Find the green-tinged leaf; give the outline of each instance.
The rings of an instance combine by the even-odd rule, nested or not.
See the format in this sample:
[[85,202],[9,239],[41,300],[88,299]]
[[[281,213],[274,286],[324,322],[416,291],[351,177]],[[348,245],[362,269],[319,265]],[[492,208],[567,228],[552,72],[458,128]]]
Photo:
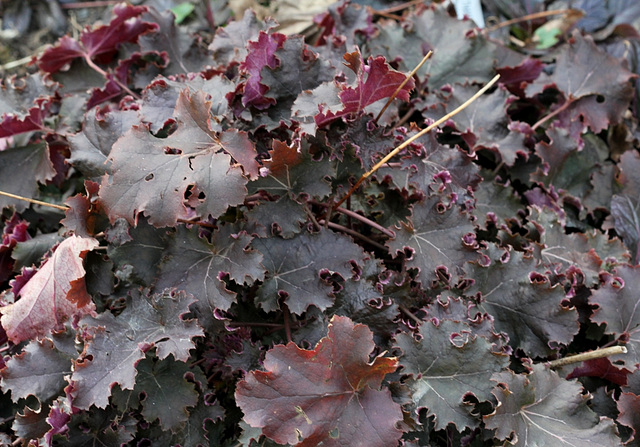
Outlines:
[[182,2],[171,8],[171,10],[175,16],[175,23],[180,24],[194,11],[195,7],[192,3],[188,2]]
[[186,199],[187,189],[194,188],[199,196],[193,205],[197,213],[204,218],[220,216],[229,206],[241,203],[245,196],[247,179],[243,174],[243,168],[232,164],[232,158],[241,158],[247,169],[253,171],[256,162],[246,155],[255,151],[245,134],[234,130],[229,130],[219,135],[213,132],[208,124],[211,105],[204,92],[190,93],[182,91],[176,105],[175,116],[178,123],[176,131],[166,138],[159,138],[151,133],[146,125],[135,126],[114,144],[108,159],[112,162],[112,175],[104,176],[100,192],[100,198],[112,222],[121,216],[134,226],[140,214],[148,215],[150,223],[158,227],[176,225],[177,219],[186,217],[187,209]]

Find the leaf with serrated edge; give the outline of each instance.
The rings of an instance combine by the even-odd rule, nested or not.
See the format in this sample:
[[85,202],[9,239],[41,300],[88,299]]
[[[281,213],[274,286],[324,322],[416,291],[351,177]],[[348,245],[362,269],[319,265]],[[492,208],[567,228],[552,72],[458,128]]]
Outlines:
[[[176,105],[175,116],[178,123],[176,131],[166,138],[158,138],[152,134],[147,126],[136,126],[116,142],[109,156],[112,161],[112,176],[104,176],[99,197],[112,223],[121,216],[134,226],[140,213],[148,215],[150,223],[158,227],[175,225],[178,219],[186,216],[185,195],[188,187],[192,185],[207,196],[195,209],[203,217],[218,217],[230,206],[242,203],[245,196],[247,179],[240,167],[232,166],[230,152],[220,152],[229,143],[234,144],[241,141],[248,144],[246,134],[232,129],[225,132],[219,138],[209,127],[209,112],[211,105],[204,92],[190,93],[186,90],[181,92]],[[242,152],[245,163],[247,148],[243,144]],[[252,163],[248,171],[255,169]]]
[[144,295],[140,292],[133,292],[125,310],[117,317],[108,312],[101,314],[96,318],[84,318],[79,324],[88,326],[88,334],[83,355],[75,364],[71,387],[74,407],[87,410],[92,404],[102,409],[107,406],[112,386],[119,383],[121,389],[134,389],[137,363],[144,358],[144,352],[155,345],[158,358],[163,359],[171,354],[176,360],[185,361],[189,358],[189,351],[195,346],[192,338],[205,335],[195,320],[184,320],[180,317],[189,311],[188,307],[196,300],[183,292],[172,293],[166,291],[160,294]]
[[289,443],[302,447],[309,447],[321,444],[326,446],[363,445],[370,447],[385,447],[397,444],[402,432],[395,427],[396,422],[402,419],[400,406],[393,402],[387,389],[379,390],[384,376],[394,371],[397,364],[395,359],[379,357],[369,364],[369,354],[374,347],[371,333],[366,326],[354,323],[347,317],[333,316],[327,336],[319,341],[314,350],[299,349],[294,343],[277,345],[267,352],[264,364],[266,371],[252,371],[238,384],[235,396],[238,404],[244,413],[244,420],[254,427],[262,428],[263,434],[281,444]]
[[10,358],[6,363],[6,367],[0,371],[2,391],[11,391],[12,399],[15,402],[30,395],[37,397],[42,402],[49,401],[62,391],[66,384],[65,376],[71,373],[71,361],[77,357],[78,353],[74,345],[74,335],[70,330],[62,333],[54,333],[51,338],[45,338],[41,340],[32,340],[20,354]]
[[399,362],[404,368],[402,372],[413,376],[406,382],[412,393],[412,399],[418,409],[426,408],[429,415],[436,415],[435,424],[436,429],[443,428],[452,422],[460,432],[467,426],[477,426],[480,421],[469,413],[473,408],[472,404],[465,405],[464,399],[473,394],[480,402],[490,400],[492,385],[489,380],[492,374],[500,371],[507,366],[509,361],[507,356],[492,352],[492,344],[484,338],[471,335],[471,328],[466,324],[445,320],[437,326],[427,321],[420,326],[421,339],[417,340],[409,334],[403,333],[396,337],[396,345],[404,352]]
[[311,305],[323,310],[333,304],[332,287],[323,281],[320,275],[322,271],[339,273],[344,278],[349,278],[352,274],[351,260],[361,264],[365,256],[364,251],[347,236],[325,230],[314,234],[300,234],[290,239],[271,238],[265,239],[254,239],[251,246],[264,255],[263,264],[267,271],[264,282],[258,290],[257,301],[264,310],[271,311],[278,309],[278,301],[281,296],[285,296],[285,302],[292,313],[300,315]]
[[494,375],[492,380],[498,383],[493,392],[499,403],[494,412],[484,418],[487,428],[496,430],[496,438],[507,439],[510,445],[518,447],[547,445],[552,446],[591,446],[595,447],[621,445],[621,440],[617,437],[615,426],[609,418],[601,418],[587,406],[588,396],[582,395],[582,388],[579,383],[566,381],[556,373],[547,369],[544,364],[535,364],[531,373],[527,375],[505,372]]
[[499,249],[494,244],[489,244],[488,257],[491,263],[487,267],[474,262],[468,267],[469,277],[475,279],[475,283],[466,293],[470,295],[481,291],[480,310],[493,316],[496,330],[506,332],[513,347],[521,347],[530,357],[540,356],[544,357],[552,353],[551,343],[569,344],[578,330],[578,315],[576,309],[563,306],[562,302],[566,297],[563,287],[556,285],[551,287],[546,276],[536,271],[535,260],[526,257],[520,252]]
[[248,248],[252,237],[243,232],[239,234],[232,234],[235,230],[230,224],[214,232],[210,243],[198,236],[198,228],[188,229],[181,227],[169,239],[164,255],[166,259],[161,265],[155,286],[156,290],[173,287],[184,290],[198,298],[200,302],[209,306],[212,310],[216,308],[227,310],[235,300],[235,294],[226,288],[222,276],[227,275],[238,284],[250,284],[264,277],[264,269],[260,264],[263,258],[259,252]]
[[147,358],[138,363],[137,367],[136,388],[145,393],[146,397],[142,402],[142,413],[147,421],[151,422],[157,419],[164,430],[174,431],[185,423],[189,417],[188,407],[196,407],[199,395],[195,388],[194,384],[187,381],[184,376],[190,373],[189,365],[181,362],[177,362],[170,358],[155,362]]
[[613,274],[604,276],[604,282],[598,289],[593,291],[592,295],[589,299],[590,303],[598,306],[592,318],[593,323],[606,324],[606,333],[613,334],[617,336],[628,337],[626,346],[628,350],[627,354],[612,357],[612,361],[621,361],[630,366],[640,363],[640,297],[637,292],[640,288],[640,266],[619,266],[614,270]]
[[474,227],[469,218],[456,204],[452,204],[448,207],[441,202],[439,196],[432,196],[414,205],[412,215],[408,222],[402,222],[396,233],[396,237],[386,244],[394,256],[409,249],[413,252],[407,261],[407,267],[419,269],[421,282],[427,287],[433,279],[436,268],[444,265],[452,274],[461,273],[466,262],[477,259]]

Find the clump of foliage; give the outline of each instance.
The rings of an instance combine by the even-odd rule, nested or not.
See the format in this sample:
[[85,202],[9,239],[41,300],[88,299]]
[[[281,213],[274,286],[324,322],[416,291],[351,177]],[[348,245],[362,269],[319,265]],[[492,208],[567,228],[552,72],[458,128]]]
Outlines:
[[[176,26],[172,14],[144,6],[117,5],[111,22],[62,39],[37,57],[37,73],[4,79],[0,96],[0,190],[54,204],[55,208],[1,195],[3,239],[0,248],[1,442],[35,445],[349,445],[638,445],[640,422],[640,296],[640,198],[636,74],[640,37],[632,25],[635,11],[584,1],[585,21],[544,48],[513,46],[506,28],[484,32],[438,5],[411,7],[396,19],[382,18],[359,5],[339,4],[317,19],[319,31],[312,42],[278,33],[273,21],[259,21],[251,12],[217,30],[210,44]],[[397,145],[463,103],[498,72],[502,77],[496,86],[434,132],[421,136],[367,178],[342,206],[335,206],[360,178]],[[622,344],[628,352],[555,369],[547,363],[564,356]],[[525,40],[544,20],[511,26],[511,34]],[[431,49],[435,55],[397,92],[406,75]],[[394,93],[398,95],[378,120],[374,118]]]

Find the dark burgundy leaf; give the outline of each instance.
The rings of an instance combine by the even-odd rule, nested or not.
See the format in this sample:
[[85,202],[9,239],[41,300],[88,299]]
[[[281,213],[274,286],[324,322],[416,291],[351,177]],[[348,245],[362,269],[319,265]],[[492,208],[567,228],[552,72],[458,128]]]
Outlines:
[[411,218],[396,229],[396,237],[386,243],[394,257],[401,253],[407,253],[407,267],[418,269],[420,280],[425,287],[433,280],[436,268],[443,266],[456,276],[463,272],[465,263],[477,259],[477,243],[475,239],[474,227],[468,215],[456,204],[445,205],[439,196],[434,195],[414,205]]
[[[174,225],[179,218],[188,218],[185,195],[189,186],[193,187],[205,197],[195,207],[195,211],[204,218],[209,216],[218,217],[231,205],[241,204],[246,194],[245,185],[247,181],[240,167],[231,165],[231,155],[222,151],[228,144],[230,152],[238,150],[245,158],[250,145],[245,134],[232,129],[227,130],[219,137],[208,127],[210,104],[204,92],[190,94],[183,90],[178,100],[175,113],[178,124],[177,130],[167,138],[159,138],[153,135],[146,126],[136,126],[116,142],[109,156],[112,163],[112,175],[104,177],[100,192],[100,197],[112,223],[119,217],[124,218],[133,226],[142,212],[149,217],[149,222],[158,227]],[[254,172],[255,160],[248,161],[244,158],[248,172]]]
[[[343,108],[338,112],[323,112],[317,115],[315,120],[318,127],[323,126],[340,117],[360,113],[368,106],[382,99],[392,96],[405,80],[406,75],[395,70],[390,69],[384,57],[369,58],[365,66],[360,51],[344,54],[346,65],[357,74],[357,83],[355,87],[345,87],[339,95]],[[411,78],[396,95],[399,100],[408,101],[410,92],[414,86],[414,82]]]
[[592,318],[593,323],[606,324],[606,332],[621,337],[627,344],[628,354],[613,357],[614,360],[622,360],[625,365],[631,366],[640,363],[640,310],[638,306],[640,299],[637,292],[640,288],[640,266],[633,267],[624,265],[616,268],[612,274],[603,275],[604,282],[599,289],[593,291],[589,302],[598,306]]
[[504,66],[497,69],[496,71],[501,75],[500,79],[500,83],[504,84],[512,93],[524,98],[525,94],[524,90],[528,84],[537,79],[544,69],[544,65],[539,59],[527,58],[518,65],[513,67]]
[[249,248],[252,237],[243,232],[238,233],[230,224],[213,233],[211,244],[199,236],[197,228],[189,230],[181,226],[174,235],[168,238],[163,256],[165,260],[160,266],[155,287],[157,291],[172,286],[198,297],[199,305],[204,306],[211,312],[217,308],[227,310],[235,299],[235,294],[228,290],[223,279],[227,276],[238,284],[251,284],[264,277],[264,269],[261,265],[263,257],[260,253]]
[[35,396],[42,404],[54,398],[62,391],[67,384],[66,378],[71,372],[71,362],[76,359],[79,353],[74,344],[74,335],[70,330],[52,334],[51,338],[46,338],[31,341],[21,353],[8,360],[6,366],[0,373],[2,380],[1,384],[3,391],[11,391],[11,396],[14,403],[31,395]]
[[487,428],[496,430],[496,437],[500,439],[509,439],[510,444],[517,446],[542,445],[573,445],[588,446],[619,445],[620,441],[617,436],[614,423],[609,419],[601,418],[587,406],[588,396],[583,395],[581,385],[574,381],[570,382],[561,378],[554,372],[549,370],[542,364],[533,365],[532,373],[526,375],[507,372],[495,374],[492,379],[498,383],[493,392],[499,403],[494,412],[484,418]]
[[52,440],[55,435],[61,434],[65,434],[69,428],[67,424],[70,420],[70,415],[66,413],[59,403],[60,402],[56,401],[50,410],[46,422],[52,427],[45,435],[45,439],[48,444],[52,445]]
[[273,148],[270,159],[265,161],[264,165],[268,168],[266,175],[249,184],[252,191],[264,190],[270,194],[280,195],[289,194],[295,199],[301,194],[309,195],[313,197],[323,198],[331,193],[331,186],[328,179],[336,175],[335,162],[326,157],[320,160],[314,160],[310,152],[311,146],[309,140],[303,139],[299,144],[290,146],[280,140],[273,140]]
[[557,215],[546,208],[542,210],[536,207],[531,207],[529,221],[537,222],[542,230],[539,243],[543,244],[539,253],[539,257],[545,265],[549,267],[560,265],[561,269],[553,268],[555,272],[566,271],[572,266],[578,267],[585,276],[585,281],[590,288],[598,283],[598,276],[606,261],[610,263],[615,260],[621,263],[628,261],[629,255],[619,240],[611,239],[596,230],[589,232],[567,234],[566,228]]
[[[434,4],[411,15],[404,24],[396,21],[389,21],[379,26],[379,35],[367,44],[370,54],[383,55],[388,60],[399,60],[400,70],[408,74],[429,50],[434,50],[434,55],[417,73],[422,78],[428,75],[428,83],[431,88],[438,88],[445,84],[463,83],[467,80],[482,83],[486,82],[494,75],[493,62],[497,55],[496,45],[473,30],[474,24],[470,21],[459,21],[440,5]],[[514,65],[522,61],[522,56],[513,56],[517,61]]]
[[619,423],[632,429],[632,437],[624,444],[630,446],[637,446],[639,441],[638,437],[640,434],[640,396],[632,393],[622,392],[617,402],[617,407],[620,413],[617,419]]
[[48,132],[50,131],[43,122],[47,116],[52,102],[48,100],[38,100],[36,104],[28,110],[28,113],[21,117],[12,113],[7,113],[2,115],[2,120],[0,123],[0,138],[3,138],[27,132],[38,131]]
[[189,358],[189,352],[194,346],[193,338],[205,334],[194,320],[186,320],[181,317],[188,312],[188,306],[196,300],[183,292],[174,293],[166,292],[150,295],[133,292],[125,310],[117,317],[108,312],[100,314],[97,318],[84,318],[80,324],[87,325],[85,347],[82,356],[74,364],[74,371],[72,376],[71,392],[74,408],[87,409],[93,405],[99,408],[106,408],[113,385],[118,384],[121,389],[134,389],[136,373],[136,366],[145,356],[144,352],[155,346],[158,358],[165,359],[171,354],[176,360],[185,361]]
[[444,320],[436,326],[430,322],[423,323],[419,329],[420,338],[416,340],[412,335],[404,333],[396,336],[396,344],[403,352],[400,363],[403,368],[402,373],[412,375],[406,382],[412,393],[412,399],[417,409],[426,408],[428,415],[435,415],[435,429],[443,428],[452,422],[460,432],[466,426],[476,426],[480,421],[470,413],[474,406],[465,402],[471,395],[480,401],[491,400],[492,385],[489,380],[493,374],[502,370],[508,363],[508,356],[493,352],[491,343],[484,338],[473,336],[470,328],[467,324]]
[[572,372],[565,377],[568,380],[581,377],[597,377],[611,382],[624,387],[627,383],[627,376],[632,372],[625,368],[618,368],[612,364],[610,360],[606,358],[600,358],[583,362],[582,366],[574,368]]
[[157,24],[145,22],[137,18],[148,9],[144,6],[136,6],[120,4],[113,7],[114,17],[108,25],[98,27],[93,30],[84,30],[80,37],[80,43],[66,35],[58,41],[57,45],[45,50],[38,60],[38,68],[48,73],[54,73],[60,70],[76,58],[83,57],[91,59],[96,59],[100,62],[105,62],[100,57],[109,61],[110,57],[124,42],[136,42],[140,34],[158,29]]
[[494,317],[495,328],[508,334],[512,347],[519,347],[532,357],[549,355],[558,344],[568,344],[578,331],[578,316],[577,311],[562,304],[566,296],[561,286],[557,285],[551,286],[549,278],[537,270],[535,261],[519,252],[499,249],[491,243],[488,250],[486,262],[474,262],[467,268],[469,276],[476,281],[465,294],[479,293],[480,299],[479,309]]
[[184,379],[187,374],[191,374],[191,370],[187,364],[168,358],[164,360],[155,362],[147,358],[137,364],[136,389],[145,394],[145,398],[142,402],[142,413],[147,421],[151,422],[158,420],[163,430],[170,430],[174,432],[179,428],[183,427],[189,418],[189,409],[197,406],[199,395],[195,388],[194,384]]
[[549,86],[553,86],[562,92],[567,102],[568,112],[571,121],[582,117],[585,126],[589,127],[594,133],[598,133],[613,123],[619,122],[631,99],[633,88],[629,81],[634,77],[617,59],[601,51],[594,43],[592,38],[575,32],[570,39],[569,43],[558,56],[554,72],[551,76],[542,76],[534,83],[528,86],[526,90],[527,95],[531,96],[541,92]]
[[128,266],[134,267],[129,279],[148,287],[152,285],[156,280],[158,269],[166,243],[166,231],[157,229],[146,222],[139,222],[137,227],[128,229],[127,235],[129,236],[128,240],[121,244],[114,243],[115,247],[110,246],[107,252],[109,257],[116,265],[120,271],[124,271],[128,270]]
[[143,21],[156,24],[157,28],[150,32],[141,34],[137,40],[143,53],[156,51],[158,49],[162,49],[168,57],[168,65],[162,70],[165,76],[177,74],[183,74],[201,71],[209,60],[201,46],[198,37],[189,34],[184,28],[176,26],[174,14],[170,10],[158,11],[154,6],[149,6],[147,11],[142,16]]
[[27,230],[29,223],[21,219],[19,215],[14,213],[10,219],[5,223],[2,234],[2,239],[0,242],[0,283],[4,283],[13,275],[14,261],[12,258],[12,253],[17,243],[32,239]]
[[300,234],[290,239],[270,238],[253,240],[251,246],[264,256],[262,263],[266,270],[265,278],[257,293],[257,302],[265,311],[273,311],[279,308],[279,300],[281,297],[292,312],[300,316],[311,305],[323,310],[332,305],[334,300],[331,285],[322,279],[321,272],[338,273],[344,279],[352,276],[352,261],[361,265],[365,257],[363,250],[348,237],[325,229],[319,233],[310,234],[306,233]]
[[252,231],[257,233],[262,237],[266,237],[275,235],[279,235],[284,238],[291,238],[297,233],[301,233],[301,224],[307,220],[307,216],[302,205],[292,199],[288,196],[283,196],[277,201],[260,203],[248,212],[246,214],[248,225],[255,225],[257,229]]
[[[292,116],[294,102],[300,97],[305,97],[324,83],[333,80],[336,73],[333,67],[306,44],[303,36],[289,36],[280,49],[275,50],[275,57],[279,60],[288,62],[279,64],[275,69],[266,68],[261,71],[262,85],[268,87],[267,99],[275,104],[265,111],[269,116],[257,115],[253,117],[256,125],[262,123],[270,128],[278,127],[282,121],[289,123]],[[298,114],[308,126],[309,133],[314,134],[315,126],[312,119],[319,111],[318,107],[307,103],[307,112]],[[328,97],[322,99],[333,103],[339,102],[338,97]]]
[[374,335],[374,340],[378,346],[388,346],[390,339],[398,329],[396,318],[399,312],[398,305],[391,297],[383,293],[377,277],[381,269],[380,264],[372,259],[365,259],[361,271],[358,275],[346,278],[341,290],[337,292],[334,306],[328,310],[329,314],[348,316],[356,322],[367,325]]
[[[366,326],[354,323],[347,317],[334,316],[330,322],[328,335],[319,342],[313,350],[300,349],[293,343],[277,345],[267,352],[264,364],[266,371],[252,371],[236,386],[236,401],[245,414],[244,420],[254,427],[261,428],[264,435],[280,444],[290,443],[301,447],[319,445],[336,446],[365,444],[370,447],[396,445],[402,432],[394,426],[402,417],[399,405],[393,402],[388,389],[380,390],[381,383],[385,375],[394,371],[397,365],[397,360],[378,356],[371,364],[368,357],[374,346],[371,333]],[[296,387],[304,387],[305,393],[299,394]]]
[[216,31],[213,41],[209,46],[209,50],[213,52],[214,60],[220,65],[224,67],[230,66],[234,63],[238,64],[246,59],[248,53],[247,42],[254,41],[257,39],[261,31],[266,31],[276,26],[276,24],[271,18],[263,21],[257,19],[255,11],[247,8],[241,20],[237,20],[230,23],[224,27],[219,27]]
[[103,111],[95,108],[87,113],[83,125],[82,131],[69,137],[71,156],[68,161],[73,166],[78,169],[85,175],[95,179],[102,177],[106,173],[110,173],[110,165],[106,162],[115,142],[136,124],[140,121],[135,111]]
[[248,42],[248,54],[246,60],[240,65],[240,69],[245,71],[248,75],[248,79],[245,84],[242,99],[242,103],[245,107],[250,105],[259,109],[264,109],[275,103],[275,100],[268,98],[264,96],[269,88],[261,83],[261,77],[260,73],[263,68],[268,67],[272,69],[276,68],[278,61],[275,55],[276,50],[282,46],[286,38],[284,35],[278,33],[268,34],[264,32],[260,32],[257,42]]
[[[477,150],[482,148],[494,150],[502,154],[500,147],[504,144],[513,144],[509,129],[510,121],[508,115],[504,112],[513,98],[505,88],[499,88],[489,94],[483,95],[466,108],[451,119],[462,138],[472,150]],[[452,88],[448,87],[444,89],[442,94],[445,106],[444,110],[440,108],[431,108],[424,111],[425,115],[435,121],[447,113],[452,111],[470,98],[478,91],[479,87],[466,84],[461,86],[456,84]],[[508,146],[505,150],[506,163],[510,162],[509,155],[515,149]]]

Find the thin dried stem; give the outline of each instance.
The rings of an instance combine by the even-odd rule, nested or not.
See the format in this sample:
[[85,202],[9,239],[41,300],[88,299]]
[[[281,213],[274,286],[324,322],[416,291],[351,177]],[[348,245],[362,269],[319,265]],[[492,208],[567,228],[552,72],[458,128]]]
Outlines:
[[375,172],[382,166],[387,163],[390,159],[414,141],[432,130],[452,117],[459,113],[467,107],[496,83],[501,75],[497,75],[490,81],[473,96],[453,111],[447,114],[424,129],[402,143],[393,150],[379,162],[369,171],[362,175],[358,181],[354,184],[348,192],[333,208],[340,206],[362,183],[366,179]]
[[[391,238],[395,238],[396,234],[392,231],[373,221],[355,212],[341,207],[336,207],[338,208],[333,208],[333,210],[352,218],[357,220],[378,230]],[[310,202],[319,206],[328,207],[329,205],[314,201]]]
[[90,1],[69,3],[64,3],[59,6],[63,9],[78,9],[91,8],[106,7],[114,5],[120,3],[120,0],[105,0],[103,1],[98,0],[94,1]]
[[607,357],[620,354],[626,354],[628,349],[624,346],[611,346],[613,347],[604,348],[559,359],[548,362],[549,368],[556,368],[567,365],[595,359]]
[[65,211],[69,209],[69,207],[60,205],[53,204],[17,195],[16,195],[2,191],[0,191],[0,195],[16,199],[35,204],[43,206],[57,209]]
[[424,321],[420,319],[407,308],[403,305],[402,304],[398,305],[398,308],[413,320],[419,325],[421,325]]
[[407,9],[410,7],[415,6],[422,4],[424,4],[424,0],[412,0],[396,6],[387,8],[382,10],[374,10],[373,13],[376,14],[384,13],[386,14],[393,13]]
[[556,116],[567,109],[567,108],[574,102],[570,100],[566,100],[564,104],[554,111],[550,113],[542,118],[531,127],[531,130],[534,131],[541,125],[552,118]]
[[407,83],[433,54],[433,51],[430,50],[423,58],[417,66],[407,75],[405,79],[398,87],[395,91],[388,99],[386,103],[375,118],[374,120],[375,124],[380,118],[394,99],[395,99],[397,95],[401,90]]
[[514,24],[546,17],[557,15],[567,15],[575,13],[577,11],[574,9],[565,9],[561,10],[556,10],[546,11],[535,13],[530,14],[502,22],[492,27],[487,28],[483,31],[486,33],[489,33],[501,28],[509,26]]
[[367,237],[358,232],[338,224],[331,222],[327,222],[322,220],[318,222],[322,225],[326,225],[330,228],[343,232],[363,241],[383,251],[388,251],[387,247]]

